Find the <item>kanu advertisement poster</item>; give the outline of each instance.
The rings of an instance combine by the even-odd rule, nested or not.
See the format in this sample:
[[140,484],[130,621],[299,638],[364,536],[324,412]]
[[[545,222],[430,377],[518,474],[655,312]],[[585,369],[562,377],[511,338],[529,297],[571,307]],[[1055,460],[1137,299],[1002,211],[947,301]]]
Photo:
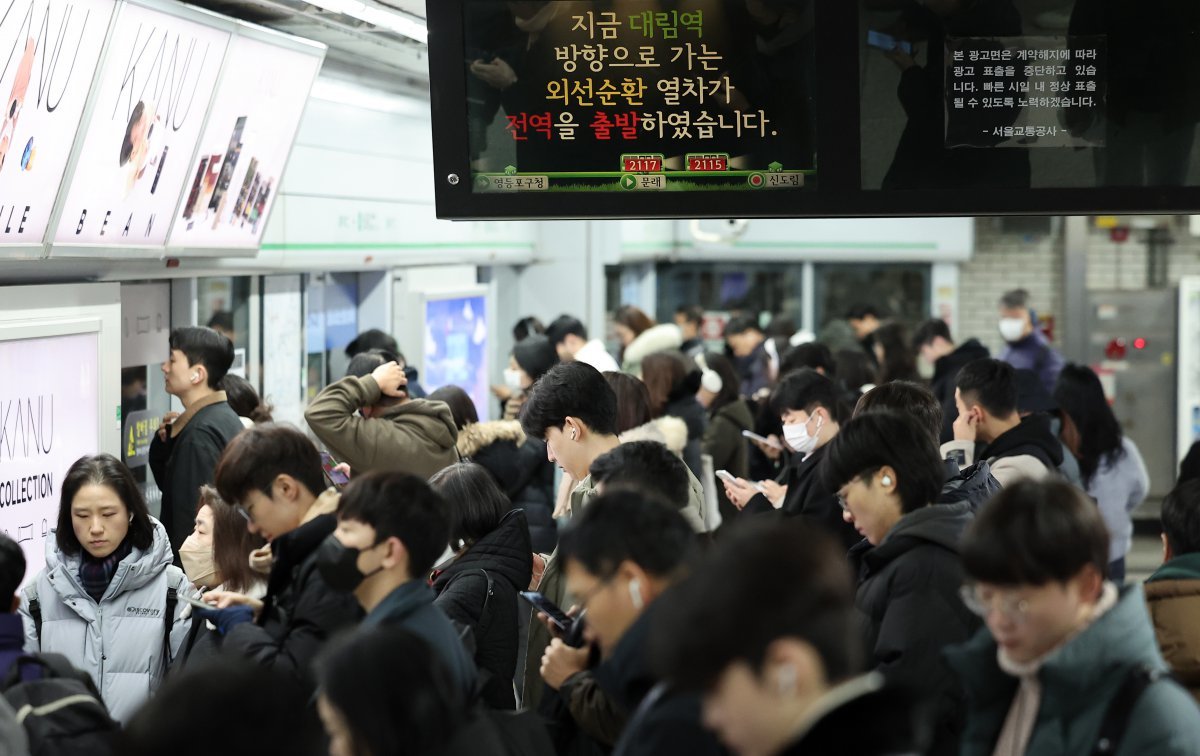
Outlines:
[[214,248],[256,248],[261,238],[313,80],[320,69],[322,58],[318,47],[306,53],[239,36],[230,42],[225,69],[214,100],[196,159],[190,169],[187,189],[181,200],[170,239],[171,247]]
[[0,0],[0,135],[0,245],[41,245],[75,139],[112,15],[117,5],[113,0]]
[[162,246],[165,242],[230,38],[230,32],[166,13],[126,4],[119,12],[96,87],[96,104],[85,127],[86,133],[53,240],[56,245],[99,244],[119,246]]
[[45,542],[56,522],[63,478],[72,464],[80,457],[99,451],[98,407],[99,403],[99,337],[98,333],[0,341],[0,529],[22,547],[27,561],[26,581],[36,575],[44,564]]

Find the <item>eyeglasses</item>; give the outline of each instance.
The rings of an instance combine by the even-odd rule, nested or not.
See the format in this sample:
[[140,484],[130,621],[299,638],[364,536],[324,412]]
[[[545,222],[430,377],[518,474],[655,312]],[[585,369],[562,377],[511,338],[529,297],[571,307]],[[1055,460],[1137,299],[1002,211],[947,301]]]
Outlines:
[[840,491],[835,494],[837,502],[842,511],[849,511],[849,508],[846,496]]
[[235,504],[234,507],[235,511],[245,519],[249,523],[253,523],[251,512],[253,505],[245,506],[241,504]]
[[584,594],[578,597],[575,603],[578,608],[578,615],[581,615],[587,608],[589,602],[605,588],[612,583],[616,577],[616,573],[607,577],[602,579]]
[[985,619],[993,609],[1009,620],[1020,622],[1026,620],[1031,605],[1029,600],[1009,593],[995,592],[988,597],[983,596],[978,586],[961,586],[960,591],[960,596],[968,609],[975,614]]
[[[858,481],[865,481],[878,472],[879,468],[871,468],[861,472],[850,479],[846,485]],[[843,511],[849,511],[849,507],[846,494],[840,489],[835,495],[838,504]]]

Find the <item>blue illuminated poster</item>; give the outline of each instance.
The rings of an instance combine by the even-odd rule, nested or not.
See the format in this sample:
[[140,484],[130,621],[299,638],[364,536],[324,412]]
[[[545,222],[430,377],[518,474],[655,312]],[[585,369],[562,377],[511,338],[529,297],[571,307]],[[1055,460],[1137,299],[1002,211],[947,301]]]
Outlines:
[[482,294],[467,296],[448,296],[428,295],[424,314],[425,332],[425,363],[422,383],[429,392],[450,384],[460,387],[472,398],[481,421],[486,419],[490,403],[488,397],[486,297]]

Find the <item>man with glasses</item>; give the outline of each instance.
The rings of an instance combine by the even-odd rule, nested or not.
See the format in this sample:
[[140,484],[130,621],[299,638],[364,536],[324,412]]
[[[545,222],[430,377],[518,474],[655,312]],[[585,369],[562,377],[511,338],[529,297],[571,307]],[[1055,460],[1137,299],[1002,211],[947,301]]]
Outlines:
[[559,553],[563,560],[567,589],[587,618],[585,637],[598,646],[603,660],[592,672],[600,689],[615,703],[627,721],[613,751],[614,756],[708,756],[722,753],[715,736],[701,726],[700,698],[695,694],[674,693],[656,678],[647,649],[649,631],[655,616],[656,603],[683,575],[686,560],[696,544],[695,534],[678,510],[633,489],[615,489],[598,496],[560,536]]
[[988,625],[967,643],[946,653],[967,694],[969,703],[961,753],[967,756],[1022,754],[1116,754],[1122,756],[1200,753],[1200,711],[1187,692],[1167,677],[1139,586],[1117,587],[1107,579],[1109,534],[1097,507],[1080,490],[1066,483],[1025,481],[1009,485],[977,515],[960,548],[968,583],[962,597]]
[[871,666],[892,684],[913,691],[930,704],[934,730],[930,754],[957,754],[964,700],[951,672],[942,665],[941,652],[946,647],[966,641],[980,623],[962,604],[957,593],[964,579],[957,544],[973,517],[970,503],[935,504],[941,493],[945,471],[931,432],[910,417],[879,410],[854,417],[832,441],[822,469],[827,483],[835,491],[845,519],[865,538],[850,550],[849,558],[858,580],[856,605],[866,618],[866,646],[871,655]]
[[220,608],[198,612],[217,627],[224,647],[292,675],[307,690],[316,690],[312,663],[325,641],[340,629],[356,623],[362,614],[352,594],[330,589],[318,570],[318,547],[335,530],[338,495],[331,489],[321,494],[323,479],[318,450],[302,432],[289,426],[263,424],[239,434],[226,449],[215,470],[215,484],[221,496],[244,516],[250,531],[261,535],[270,543],[272,562],[266,598],[260,601],[241,594],[222,592],[205,593],[205,599]]

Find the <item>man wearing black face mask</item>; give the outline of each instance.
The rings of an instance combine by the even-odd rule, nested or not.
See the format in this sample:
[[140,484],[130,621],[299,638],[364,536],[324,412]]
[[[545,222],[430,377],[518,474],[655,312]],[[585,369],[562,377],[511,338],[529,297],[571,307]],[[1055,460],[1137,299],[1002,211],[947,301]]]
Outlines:
[[371,473],[356,478],[343,490],[338,507],[338,526],[319,547],[316,566],[327,585],[335,591],[351,593],[368,614],[361,624],[364,629],[382,624],[400,626],[429,643],[469,700],[473,699],[478,675],[471,655],[467,652],[450,620],[434,603],[435,594],[424,579],[446,547],[450,528],[444,513],[447,506],[422,478],[400,473]]

